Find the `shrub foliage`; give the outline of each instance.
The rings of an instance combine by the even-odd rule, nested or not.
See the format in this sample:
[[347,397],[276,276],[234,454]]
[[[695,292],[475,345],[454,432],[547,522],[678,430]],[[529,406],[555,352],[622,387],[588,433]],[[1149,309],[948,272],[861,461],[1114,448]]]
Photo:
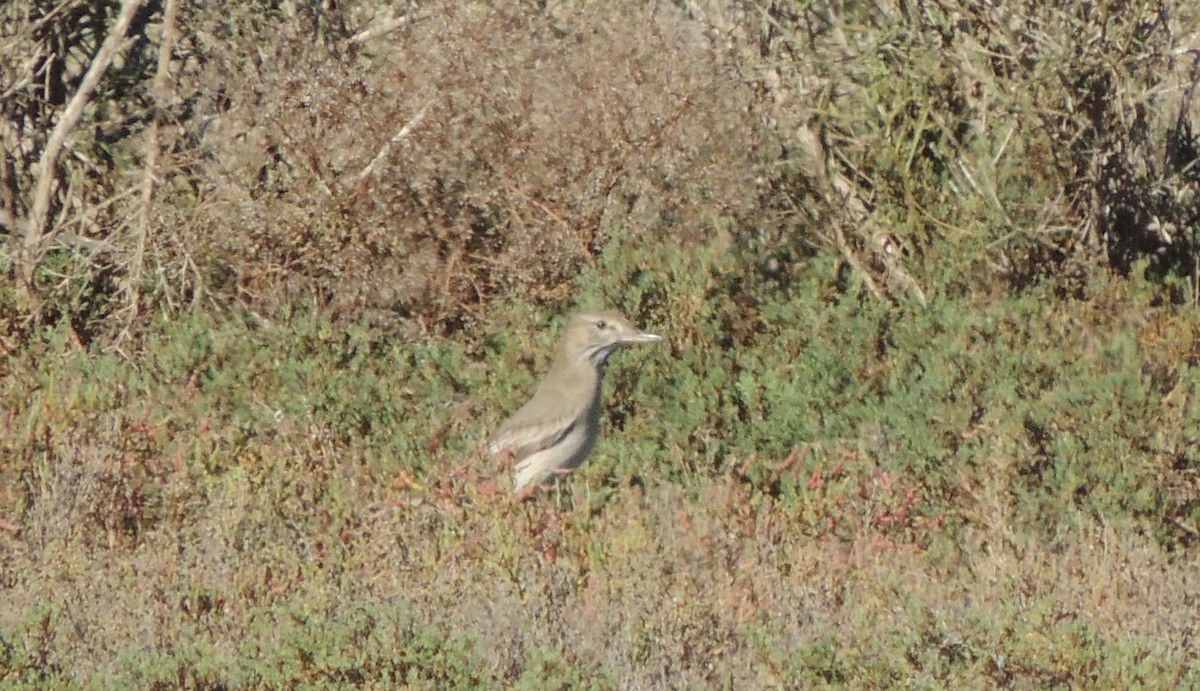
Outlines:
[[[226,687],[349,686],[600,688],[831,686],[1193,686],[1200,449],[1196,98],[1200,16],[1186,1],[1064,3],[640,2],[226,3],[12,0],[0,6],[0,321],[0,681],[12,686]],[[480,453],[487,430],[530,394],[568,310],[611,305],[669,335],[666,344],[614,357],[606,378],[604,441],[581,471],[525,505],[508,500],[505,470]]]

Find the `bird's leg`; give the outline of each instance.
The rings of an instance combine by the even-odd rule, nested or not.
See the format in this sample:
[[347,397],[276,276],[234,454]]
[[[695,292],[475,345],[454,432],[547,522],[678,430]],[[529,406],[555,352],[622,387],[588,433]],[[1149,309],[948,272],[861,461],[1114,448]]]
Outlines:
[[[544,481],[550,478],[544,475],[545,480],[527,486],[514,495],[514,502],[519,503],[529,500],[540,492],[545,490],[549,490],[550,486]],[[574,468],[557,468],[546,472],[553,475],[556,479],[574,472]],[[559,485],[556,481],[553,486],[557,489]]]
[[[519,503],[527,500],[531,498],[541,491],[549,489],[549,487],[546,483],[550,476],[543,474],[543,480],[534,484],[528,486],[518,492],[514,497],[514,501]],[[556,479],[574,472],[574,468],[556,468],[546,472],[553,475]],[[555,488],[559,484],[555,482]]]
[[522,503],[530,499],[543,489],[543,486],[539,483],[527,486],[514,495],[514,503]]

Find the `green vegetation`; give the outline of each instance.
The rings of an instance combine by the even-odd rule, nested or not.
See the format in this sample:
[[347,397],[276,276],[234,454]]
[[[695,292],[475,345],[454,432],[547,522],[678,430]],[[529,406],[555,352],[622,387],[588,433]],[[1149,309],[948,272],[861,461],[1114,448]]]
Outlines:
[[[16,0],[0,10],[0,132],[4,139],[0,313],[0,686],[24,688],[325,688],[1190,687],[1200,685],[1193,635],[1200,564],[1200,241],[1193,54],[1200,49],[1200,15],[1184,1],[981,8],[972,3],[570,3],[549,11],[528,3],[456,3],[389,10],[367,1],[325,10],[268,2],[218,11],[170,0],[129,15],[131,36],[92,93],[48,173],[37,162],[125,4]],[[604,438],[580,471],[524,505],[511,502],[507,469],[481,454],[487,433],[530,394],[568,311],[610,305],[669,338],[666,344],[616,355],[608,367]],[[43,223],[34,211],[43,181],[51,200]]]

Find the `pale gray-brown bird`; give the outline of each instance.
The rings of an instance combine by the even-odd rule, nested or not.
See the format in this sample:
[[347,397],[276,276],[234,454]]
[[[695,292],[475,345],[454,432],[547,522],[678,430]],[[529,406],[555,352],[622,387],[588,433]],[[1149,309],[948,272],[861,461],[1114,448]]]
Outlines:
[[640,330],[615,311],[579,313],[570,319],[548,372],[532,398],[497,430],[488,443],[491,457],[509,455],[514,463],[514,482],[517,493],[529,486],[528,493],[550,478],[577,468],[593,449],[598,435],[601,414],[600,397],[604,363],[609,355],[620,346],[661,341],[661,336]]

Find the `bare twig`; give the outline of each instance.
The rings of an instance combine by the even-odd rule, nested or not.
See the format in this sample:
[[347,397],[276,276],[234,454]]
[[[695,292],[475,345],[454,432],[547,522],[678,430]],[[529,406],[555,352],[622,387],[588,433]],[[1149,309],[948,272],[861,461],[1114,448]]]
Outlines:
[[377,154],[372,160],[358,175],[358,181],[361,182],[371,175],[376,168],[391,151],[393,147],[409,135],[423,120],[432,102],[431,99],[421,108],[419,112],[404,125],[391,139],[382,146]]
[[52,189],[56,176],[56,164],[67,136],[81,118],[83,110],[107,69],[116,57],[126,46],[125,37],[134,16],[142,4],[141,0],[125,0],[116,21],[84,76],[79,88],[71,99],[50,136],[40,158],[38,167],[39,175],[35,188],[29,221],[16,256],[16,270],[20,288],[28,299],[34,297],[33,272],[52,236],[46,227]]
[[408,16],[394,17],[381,23],[377,26],[370,27],[354,35],[350,40],[355,43],[364,43],[387,34],[400,28],[412,21],[412,18]]
[[853,268],[860,279],[879,302],[887,302],[885,294],[878,286],[867,267],[859,261],[841,228],[840,224],[835,224],[834,228],[836,235],[838,249],[845,261]]
[[152,205],[158,173],[158,160],[160,151],[159,128],[162,109],[169,99],[168,82],[172,50],[175,37],[175,26],[178,4],[177,0],[167,0],[164,10],[161,39],[157,59],[156,70],[151,89],[155,110],[146,134],[145,149],[145,163],[141,188],[141,204],[136,232],[134,252],[129,261],[124,282],[126,296],[127,323],[133,321],[140,312],[140,284],[142,275],[146,242],[149,234],[152,217]]

